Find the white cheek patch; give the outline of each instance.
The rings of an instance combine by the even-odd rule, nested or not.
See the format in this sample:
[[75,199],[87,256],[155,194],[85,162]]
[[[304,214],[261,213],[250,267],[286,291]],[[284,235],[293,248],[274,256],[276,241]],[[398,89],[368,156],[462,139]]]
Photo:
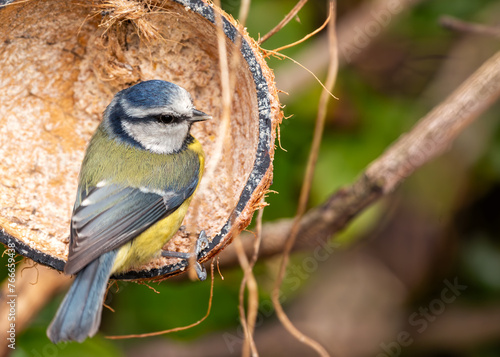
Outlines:
[[162,154],[169,154],[180,150],[189,131],[189,125],[185,122],[166,125],[162,123],[152,122],[133,122],[123,120],[121,123],[124,131],[131,137],[147,149],[155,153]]

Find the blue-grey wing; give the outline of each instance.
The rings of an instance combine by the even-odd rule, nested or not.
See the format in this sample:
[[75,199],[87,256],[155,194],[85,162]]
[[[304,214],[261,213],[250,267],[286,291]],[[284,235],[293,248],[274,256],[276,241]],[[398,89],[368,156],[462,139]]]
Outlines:
[[71,221],[71,235],[68,260],[63,271],[68,274],[75,274],[92,261],[103,254],[119,247],[140,234],[157,222],[174,211],[189,197],[193,194],[198,182],[197,175],[189,184],[176,190],[169,190],[161,192],[152,192],[144,188],[125,187],[117,184],[104,184],[89,188],[86,192],[79,192]]

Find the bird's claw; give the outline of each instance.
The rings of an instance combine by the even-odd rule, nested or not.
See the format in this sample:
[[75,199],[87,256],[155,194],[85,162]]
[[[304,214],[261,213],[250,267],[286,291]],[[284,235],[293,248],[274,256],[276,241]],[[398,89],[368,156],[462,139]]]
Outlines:
[[[209,243],[208,238],[204,230],[203,229],[200,233],[196,242],[195,253],[189,253],[177,252],[162,250],[161,255],[164,257],[175,258],[179,258],[189,260],[194,254],[194,258],[197,259],[200,253],[207,247]],[[196,260],[195,261],[195,270],[197,274],[199,280],[202,281],[206,280],[207,274],[205,267]]]

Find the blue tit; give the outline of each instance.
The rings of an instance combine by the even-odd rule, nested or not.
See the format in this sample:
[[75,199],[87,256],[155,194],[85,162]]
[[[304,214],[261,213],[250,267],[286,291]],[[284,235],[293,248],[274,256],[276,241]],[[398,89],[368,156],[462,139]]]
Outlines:
[[[210,119],[208,115],[194,108],[190,94],[184,89],[172,83],[160,80],[143,81],[117,93],[105,111],[101,122],[88,145],[79,176],[79,183],[71,220],[69,253],[64,273],[77,275],[47,331],[47,335],[52,342],[69,341],[81,341],[96,334],[100,324],[103,301],[109,277],[113,274],[124,272],[162,254],[162,247],[178,230],[200,181],[204,167],[204,153],[201,145],[190,133],[191,124]],[[183,257],[180,253],[171,252],[173,257]]]

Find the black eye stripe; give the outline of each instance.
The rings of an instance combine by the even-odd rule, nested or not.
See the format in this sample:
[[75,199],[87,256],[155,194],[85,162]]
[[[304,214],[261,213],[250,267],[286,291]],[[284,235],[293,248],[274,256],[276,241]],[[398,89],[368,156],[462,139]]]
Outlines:
[[164,124],[169,124],[175,122],[177,118],[171,115],[167,115],[162,114],[154,116],[155,120]]

